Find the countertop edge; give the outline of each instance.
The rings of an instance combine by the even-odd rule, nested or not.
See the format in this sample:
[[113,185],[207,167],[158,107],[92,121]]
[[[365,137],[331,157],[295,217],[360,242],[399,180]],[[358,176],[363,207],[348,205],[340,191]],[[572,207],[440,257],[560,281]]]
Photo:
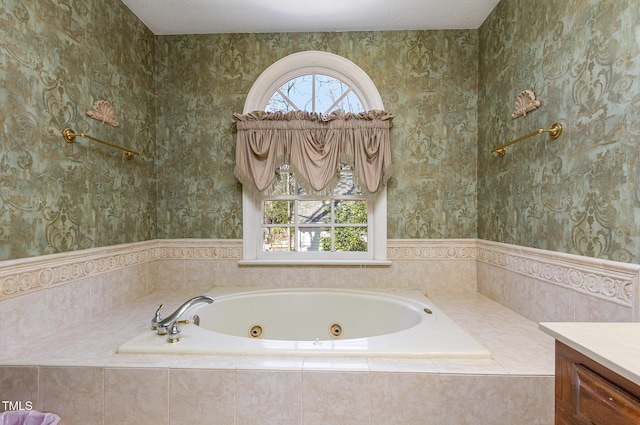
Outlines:
[[[585,339],[585,330],[596,327],[600,330],[610,329],[619,332],[621,327],[632,327],[640,332],[640,323],[631,322],[625,323],[554,322],[542,322],[538,324],[540,330],[573,349],[581,353],[606,367],[612,371],[638,385],[640,385],[640,355],[636,354],[634,360],[636,360],[633,369],[626,366],[630,363],[628,357],[624,356],[617,356],[606,352],[611,351],[611,340],[605,341],[599,340],[597,335]],[[638,351],[635,353],[640,353],[640,341],[638,341]],[[629,341],[620,340],[620,344]],[[610,331],[609,337],[613,336]]]

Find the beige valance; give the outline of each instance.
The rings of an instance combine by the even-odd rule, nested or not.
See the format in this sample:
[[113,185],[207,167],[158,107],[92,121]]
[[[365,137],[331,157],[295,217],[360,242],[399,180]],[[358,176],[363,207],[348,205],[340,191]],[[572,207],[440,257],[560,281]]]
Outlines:
[[375,197],[390,175],[391,157],[389,131],[392,125],[393,115],[384,111],[374,110],[361,113],[345,113],[340,110],[327,115],[303,111],[283,112],[254,111],[248,114],[234,114],[233,119],[237,132],[235,176],[252,191],[265,195],[269,194],[277,177],[276,170],[286,163],[296,176],[297,180],[310,194],[329,194],[339,180],[340,163],[350,165],[354,171],[354,176],[363,194],[368,198]]

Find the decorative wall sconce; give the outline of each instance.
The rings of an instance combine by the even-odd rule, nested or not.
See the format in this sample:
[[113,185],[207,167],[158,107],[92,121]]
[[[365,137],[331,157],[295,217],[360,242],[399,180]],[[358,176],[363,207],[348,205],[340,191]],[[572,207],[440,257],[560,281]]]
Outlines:
[[117,127],[119,126],[119,122],[115,119],[115,110],[112,105],[108,102],[103,100],[98,100],[94,102],[92,109],[86,112],[88,116],[104,123]]
[[541,106],[541,102],[536,99],[535,93],[531,90],[523,90],[518,96],[515,101],[515,109],[511,116],[513,119],[517,118],[521,116],[526,116],[527,113],[532,111],[536,109]]

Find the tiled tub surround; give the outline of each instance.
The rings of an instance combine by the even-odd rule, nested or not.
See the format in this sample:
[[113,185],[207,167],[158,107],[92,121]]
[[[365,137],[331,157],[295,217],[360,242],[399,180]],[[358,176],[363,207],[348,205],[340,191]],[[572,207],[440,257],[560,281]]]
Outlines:
[[200,292],[158,290],[92,319],[78,322],[75,328],[49,335],[22,349],[3,352],[0,370],[0,386],[4,397],[32,401],[36,409],[55,412],[63,418],[65,424],[239,424],[409,424],[551,424],[553,411],[553,340],[537,330],[536,324],[474,292],[442,293],[433,297],[438,305],[492,352],[493,359],[472,360],[452,359],[356,359],[283,357],[279,358],[248,357],[123,355],[114,353],[115,347],[145,328],[154,309],[163,301],[169,311],[183,300]]
[[[590,303],[595,320],[603,320],[602,310],[613,311],[631,320],[637,317],[637,267],[474,240],[416,241],[389,241],[389,255],[394,264],[388,268],[352,267],[293,268],[236,266],[241,250],[239,241],[183,240],[160,240],[3,263],[0,275],[3,337],[0,341],[0,387],[3,398],[32,401],[36,409],[56,412],[69,424],[176,424],[181,423],[248,424],[262,423],[287,424],[551,424],[553,420],[553,340],[539,331],[536,323],[484,296],[482,292],[526,315],[531,311],[548,321],[558,313],[558,302],[573,313],[586,314],[580,303]],[[167,303],[167,310],[213,286],[309,286],[414,287],[426,292],[453,319],[493,353],[492,360],[252,358],[248,357],[114,355],[115,348],[145,327],[158,303]],[[629,296],[621,300],[619,292],[596,289],[618,287]],[[567,271],[572,280],[561,279]],[[539,273],[550,268],[557,273]],[[578,282],[581,275],[589,285]]]

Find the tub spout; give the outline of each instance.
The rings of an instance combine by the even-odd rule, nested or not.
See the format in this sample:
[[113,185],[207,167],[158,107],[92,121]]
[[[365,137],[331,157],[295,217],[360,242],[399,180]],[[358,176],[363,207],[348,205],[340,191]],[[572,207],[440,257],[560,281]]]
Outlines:
[[175,311],[170,315],[157,323],[156,330],[158,335],[166,335],[169,328],[175,323],[182,319],[187,313],[195,307],[205,303],[210,304],[214,302],[214,298],[204,295],[200,295],[202,296],[197,296],[189,300],[183,304]]

